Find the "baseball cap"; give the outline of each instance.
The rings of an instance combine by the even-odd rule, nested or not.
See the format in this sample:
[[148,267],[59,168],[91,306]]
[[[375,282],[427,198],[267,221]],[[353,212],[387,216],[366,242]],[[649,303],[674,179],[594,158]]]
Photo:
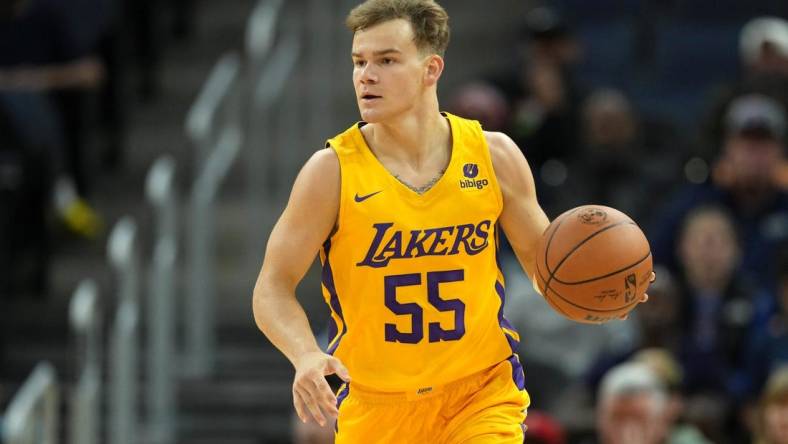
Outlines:
[[786,117],[784,109],[775,99],[759,94],[749,94],[734,99],[728,107],[725,121],[728,134],[750,135],[762,137],[768,137],[778,140],[782,140],[785,134],[786,126]]
[[752,63],[760,57],[761,51],[764,44],[768,43],[784,57],[788,57],[788,21],[778,17],[768,16],[751,19],[740,31],[739,46],[740,56],[748,63]]

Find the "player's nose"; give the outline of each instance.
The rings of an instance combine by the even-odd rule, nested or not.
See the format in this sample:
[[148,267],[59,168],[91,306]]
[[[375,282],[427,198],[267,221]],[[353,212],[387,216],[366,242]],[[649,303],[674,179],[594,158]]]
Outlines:
[[371,66],[373,64],[368,64],[362,68],[359,74],[359,81],[363,84],[377,83],[378,77],[374,70]]

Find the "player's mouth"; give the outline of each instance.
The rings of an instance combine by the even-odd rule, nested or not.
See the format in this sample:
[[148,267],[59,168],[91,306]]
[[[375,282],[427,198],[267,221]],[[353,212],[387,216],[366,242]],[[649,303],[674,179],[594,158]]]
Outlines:
[[362,95],[361,98],[363,102],[371,102],[378,99],[379,99],[383,98],[380,96],[369,94],[364,94],[366,95]]

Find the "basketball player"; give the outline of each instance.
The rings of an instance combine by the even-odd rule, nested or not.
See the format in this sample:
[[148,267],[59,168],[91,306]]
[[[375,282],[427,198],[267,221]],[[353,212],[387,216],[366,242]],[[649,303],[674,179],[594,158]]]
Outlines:
[[[362,121],[335,137],[309,159],[296,179],[288,205],[272,232],[254,294],[253,308],[257,325],[294,365],[296,372],[293,387],[294,407],[302,421],[314,420],[324,426],[336,417],[336,443],[523,443],[522,425],[529,400],[519,359],[514,353],[519,337],[503,317],[504,280],[497,262],[499,227],[503,229],[525,271],[533,277],[538,238],[550,223],[536,200],[532,173],[518,147],[505,134],[484,132],[478,123],[439,111],[436,88],[444,68],[443,55],[450,37],[445,10],[432,0],[369,0],[352,10],[346,22],[354,33],[352,48],[353,81]],[[295,298],[295,289],[318,252],[323,266],[323,294],[331,310],[330,339],[327,354],[318,347],[303,310]],[[324,376],[335,373],[346,382],[334,396]]]

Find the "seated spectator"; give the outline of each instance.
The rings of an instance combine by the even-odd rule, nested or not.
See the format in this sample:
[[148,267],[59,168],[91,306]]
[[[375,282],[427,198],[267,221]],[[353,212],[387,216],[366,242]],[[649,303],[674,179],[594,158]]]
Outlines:
[[728,213],[717,207],[701,207],[692,211],[687,217],[680,235],[678,249],[682,270],[682,305],[681,314],[684,339],[681,353],[686,373],[686,385],[697,391],[707,389],[711,391],[726,390],[735,365],[739,361],[744,339],[753,319],[754,309],[754,297],[746,283],[741,281],[735,273],[740,254],[735,231]]
[[[658,138],[647,136],[645,123],[640,120],[631,102],[621,91],[614,89],[602,89],[594,92],[584,101],[582,109],[582,148],[569,163],[569,186],[578,199],[576,204],[591,203],[607,205],[621,210],[637,221],[641,221],[654,210],[658,194],[653,191],[673,186],[676,180],[677,160],[663,147],[665,136]],[[662,128],[661,133],[670,133]]]
[[676,426],[677,412],[663,383],[648,364],[637,362],[630,362],[615,367],[606,374],[602,381],[597,399],[597,442],[601,444],[692,444],[710,443],[702,435],[690,428]]
[[748,334],[756,319],[758,292],[755,286],[736,270],[740,255],[738,243],[731,217],[721,207],[705,206],[689,212],[681,231],[678,248],[682,271],[681,328],[683,339],[679,355],[685,371],[684,391],[687,396],[688,413],[693,415],[692,422],[699,426],[709,437],[718,440],[725,436],[739,436],[743,430],[737,419],[737,399],[741,389],[740,373]]
[[752,19],[742,27],[739,37],[739,54],[741,74],[737,82],[722,88],[714,100],[704,126],[703,145],[707,151],[719,145],[725,136],[724,117],[726,109],[735,97],[745,94],[756,93],[771,97],[778,101],[784,108],[788,108],[788,22],[783,18],[767,16]]
[[699,185],[691,185],[681,190],[675,199],[664,208],[648,233],[655,261],[665,265],[674,270],[678,270],[677,242],[682,222],[691,210],[702,205],[717,205],[726,209],[733,217],[735,229],[739,236],[741,247],[740,270],[750,275],[773,292],[776,284],[773,278],[773,265],[770,260],[777,245],[788,236],[788,193],[780,188],[775,176],[780,163],[786,158],[785,147],[785,135],[786,123],[785,113],[777,102],[764,96],[750,95],[738,98],[731,105],[726,117],[727,136],[710,182]]

